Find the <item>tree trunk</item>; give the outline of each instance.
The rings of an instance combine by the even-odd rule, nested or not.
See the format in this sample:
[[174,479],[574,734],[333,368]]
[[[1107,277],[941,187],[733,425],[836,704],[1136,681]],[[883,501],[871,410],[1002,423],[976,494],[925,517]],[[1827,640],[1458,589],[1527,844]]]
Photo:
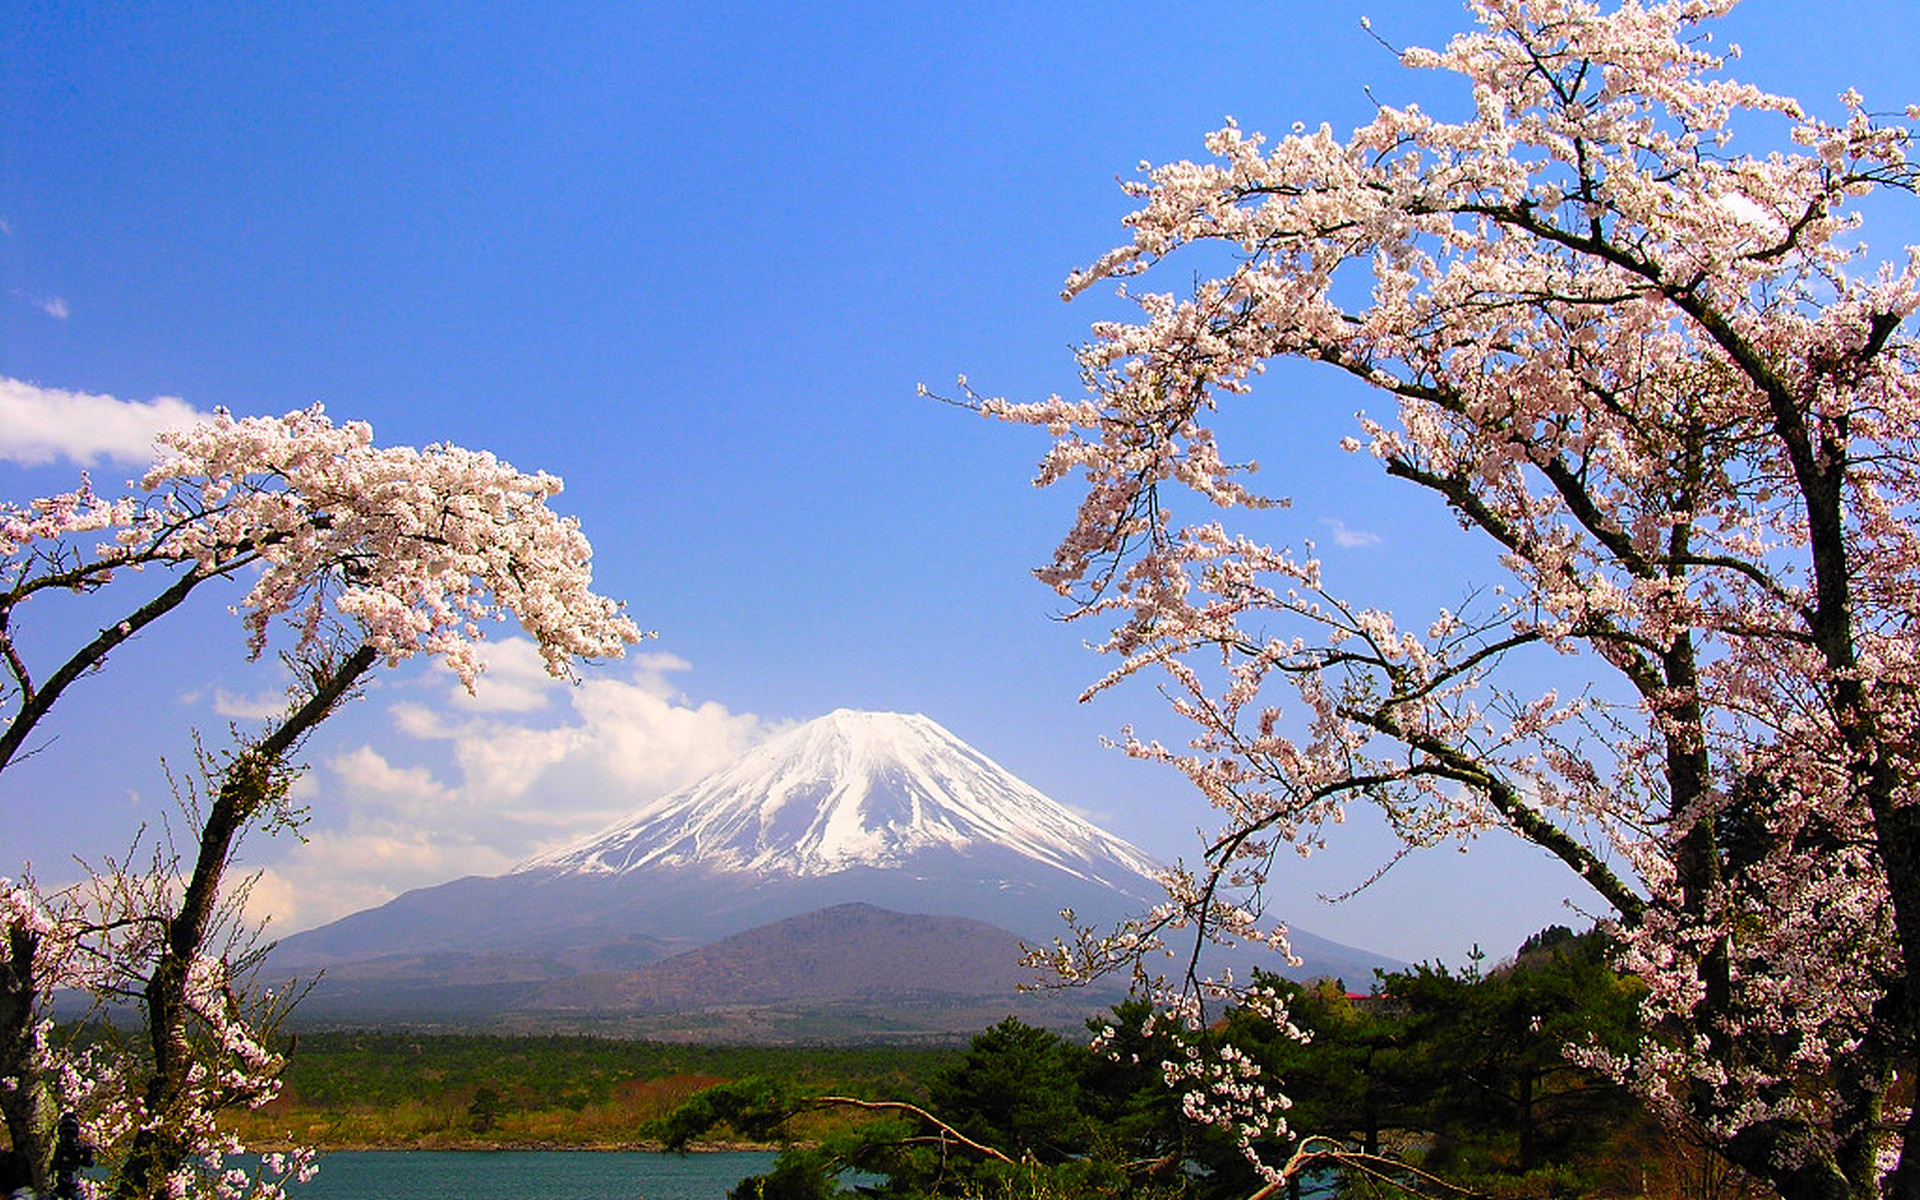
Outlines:
[[1720,1143],[1719,1149],[1727,1159],[1772,1185],[1784,1200],[1871,1200],[1879,1194],[1872,1180],[1860,1181],[1850,1180],[1832,1156],[1830,1139],[1823,1130],[1810,1128],[1801,1123],[1767,1122],[1746,1126],[1733,1139]]
[[136,1136],[113,1188],[118,1200],[132,1200],[160,1194],[167,1177],[183,1164],[191,1148],[180,1132],[181,1122],[172,1112],[184,1098],[192,1064],[188,1033],[190,973],[204,946],[218,904],[221,882],[239,831],[271,801],[278,787],[285,757],[306,733],[327,716],[378,657],[371,647],[363,646],[337,668],[320,679],[312,697],[265,738],[243,751],[229,766],[203,824],[195,864],[177,916],[169,923],[163,953],[144,989],[153,1071],[146,1088],[147,1122]]
[[37,958],[41,945],[41,936],[23,928],[8,930],[5,961],[0,963],[0,1079],[10,1080],[13,1086],[0,1089],[0,1106],[13,1148],[25,1164],[32,1189],[41,1194],[49,1193],[58,1109],[50,1084],[35,1067],[35,1001],[38,995]]
[[1533,1170],[1537,1165],[1537,1150],[1534,1125],[1534,1108],[1533,1099],[1534,1077],[1531,1071],[1523,1070],[1520,1075],[1517,1105],[1519,1129],[1519,1165],[1523,1172]]

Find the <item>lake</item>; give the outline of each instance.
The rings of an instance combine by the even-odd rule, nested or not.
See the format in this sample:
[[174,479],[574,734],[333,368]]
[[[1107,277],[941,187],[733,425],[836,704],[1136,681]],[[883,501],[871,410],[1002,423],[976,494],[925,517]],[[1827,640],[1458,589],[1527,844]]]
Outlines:
[[290,1200],[557,1200],[721,1200],[741,1178],[767,1171],[777,1156],[768,1152],[733,1152],[678,1155],[631,1152],[545,1151],[513,1152],[341,1151],[321,1155],[319,1175],[310,1183],[289,1188]]

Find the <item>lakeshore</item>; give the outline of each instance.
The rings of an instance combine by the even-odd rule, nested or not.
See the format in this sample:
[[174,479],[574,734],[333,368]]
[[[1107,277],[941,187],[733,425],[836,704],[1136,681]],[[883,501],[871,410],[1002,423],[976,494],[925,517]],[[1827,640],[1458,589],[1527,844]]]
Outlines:
[[334,1151],[321,1156],[319,1173],[310,1181],[288,1189],[293,1200],[514,1200],[531,1195],[557,1200],[718,1200],[743,1178],[766,1171],[775,1159],[770,1151],[726,1151],[683,1155],[637,1152],[596,1152],[581,1150],[515,1151],[493,1149],[482,1151],[410,1151],[388,1150]]

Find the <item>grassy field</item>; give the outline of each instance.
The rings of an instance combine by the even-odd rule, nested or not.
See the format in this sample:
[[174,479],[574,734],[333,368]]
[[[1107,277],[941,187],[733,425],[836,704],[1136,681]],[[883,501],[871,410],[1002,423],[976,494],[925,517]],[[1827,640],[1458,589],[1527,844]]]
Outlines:
[[621,1148],[646,1144],[646,1125],[706,1086],[755,1075],[786,1079],[873,1098],[924,1099],[923,1080],[960,1054],[953,1048],[863,1047],[714,1047],[579,1037],[512,1037],[361,1032],[303,1034],[294,1045],[280,1098],[258,1110],[233,1112],[222,1122],[259,1148],[291,1141],[324,1149],[375,1148],[435,1149],[532,1147]]

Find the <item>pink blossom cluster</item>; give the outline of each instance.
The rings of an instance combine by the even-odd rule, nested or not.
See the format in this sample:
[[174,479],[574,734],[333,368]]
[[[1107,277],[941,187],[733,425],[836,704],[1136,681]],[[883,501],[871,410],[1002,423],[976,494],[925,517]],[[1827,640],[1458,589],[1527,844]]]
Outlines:
[[617,656],[641,635],[616,602],[591,592],[591,549],[575,520],[554,514],[546,504],[562,487],[554,475],[520,473],[489,454],[453,446],[375,447],[366,423],[331,424],[317,407],[275,419],[225,416],[159,438],[165,454],[140,480],[144,490],[165,495],[162,523],[132,544],[142,548],[165,543],[167,556],[219,571],[239,547],[251,548],[263,568],[243,604],[252,647],[258,652],[274,619],[288,615],[309,640],[335,612],[354,621],[390,663],[419,652],[440,654],[470,687],[480,667],[473,648],[481,623],[512,614],[539,645],[551,672],[564,675],[573,659]]
[[[1163,1056],[1158,1065],[1166,1086],[1180,1096],[1182,1116],[1197,1125],[1210,1126],[1228,1135],[1249,1163],[1271,1184],[1281,1178],[1278,1168],[1263,1161],[1255,1142],[1262,1138],[1288,1139],[1286,1112],[1293,1102],[1285,1095],[1269,1089],[1265,1068],[1230,1040],[1202,1041],[1207,1032],[1204,1000],[1232,997],[1242,1008],[1279,1028],[1284,1035],[1304,1043],[1310,1036],[1290,1021],[1285,997],[1269,984],[1237,989],[1229,975],[1190,991],[1158,985],[1148,989],[1159,1005],[1145,1017],[1140,1032],[1148,1045],[1159,1047]],[[1095,1052],[1118,1057],[1113,1044],[1118,1031],[1110,1025],[1098,1030],[1090,1046]]]
[[252,571],[252,585],[240,607],[254,653],[262,651],[272,625],[285,618],[297,632],[296,654],[306,654],[343,621],[391,663],[418,653],[440,654],[469,687],[481,667],[474,648],[484,624],[512,615],[539,645],[551,672],[565,675],[573,659],[616,656],[643,635],[613,601],[591,590],[591,548],[575,522],[547,507],[562,485],[552,475],[519,473],[490,454],[452,446],[376,447],[365,423],[333,424],[317,406],[277,418],[238,418],[222,413],[198,425],[161,435],[162,456],[138,481],[144,495],[105,501],[90,486],[20,506],[0,504],[0,578],[10,586],[0,598],[9,609],[38,591],[102,588],[121,570],[187,566],[201,579]]

